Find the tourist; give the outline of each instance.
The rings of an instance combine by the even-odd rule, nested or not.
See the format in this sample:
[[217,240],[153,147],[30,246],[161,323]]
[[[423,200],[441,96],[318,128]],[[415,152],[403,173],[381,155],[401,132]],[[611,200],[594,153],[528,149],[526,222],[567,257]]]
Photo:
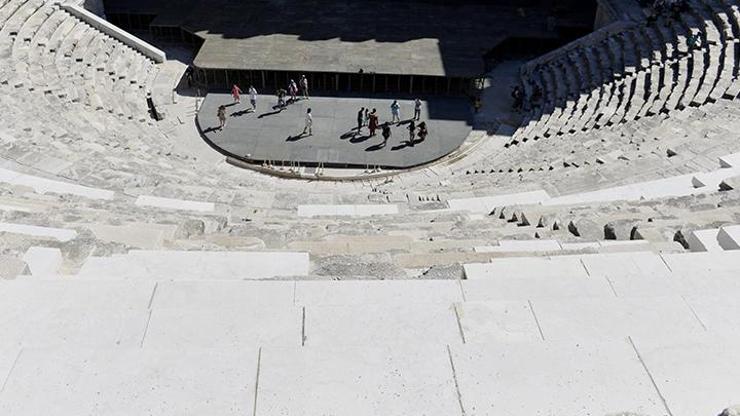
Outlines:
[[368,126],[370,134],[370,136],[375,136],[375,133],[378,127],[379,121],[378,117],[376,113],[376,109],[373,109],[370,114],[369,117]]
[[226,108],[224,105],[220,105],[218,108],[217,112],[217,116],[219,120],[220,124],[219,130],[223,130],[225,126],[226,122]]
[[277,106],[282,109],[286,106],[285,99],[286,94],[286,90],[281,88],[279,88],[276,93],[277,95],[278,103],[277,101]]
[[309,99],[309,94],[308,90],[309,86],[308,85],[308,81],[305,75],[301,75],[300,81],[300,86],[302,94],[304,99]]
[[425,122],[421,122],[418,127],[419,129],[417,135],[419,138],[419,143],[424,142],[428,134],[427,128]]
[[250,98],[250,102],[252,106],[252,111],[256,111],[257,98],[258,94],[257,90],[252,86],[250,86],[248,91]]
[[232,88],[231,93],[235,103],[240,103],[240,94],[242,94],[242,90],[240,88],[237,84],[234,84]]
[[409,133],[409,143],[413,143],[415,139],[416,125],[414,120],[412,120],[409,125],[408,127]]
[[298,89],[296,82],[292,79],[291,79],[288,87],[288,91],[291,97],[291,98],[290,102],[292,103],[296,101],[297,101],[297,97]]
[[365,109],[363,106],[359,111],[357,115],[357,130],[358,134],[360,132],[362,128],[365,115]]
[[384,139],[383,144],[385,147],[387,143],[392,134],[391,130],[390,123],[387,122],[383,124],[382,129],[382,135]]
[[394,100],[390,107],[392,115],[392,123],[399,122],[401,121],[400,116],[400,105],[397,100]]
[[310,137],[312,134],[312,127],[313,121],[312,112],[311,108],[308,108],[306,112],[304,129],[302,135],[305,135],[307,132]]
[[420,120],[421,114],[422,103],[420,99],[418,97],[415,101],[414,112],[414,120]]

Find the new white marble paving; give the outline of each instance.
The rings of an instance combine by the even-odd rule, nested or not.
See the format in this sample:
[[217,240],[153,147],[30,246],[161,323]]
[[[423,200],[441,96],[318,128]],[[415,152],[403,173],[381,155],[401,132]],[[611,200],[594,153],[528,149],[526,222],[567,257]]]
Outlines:
[[608,298],[577,298],[566,300],[559,299],[537,300],[532,301],[534,311],[546,340],[585,340],[624,339],[631,336],[654,337],[668,339],[681,336],[705,336],[706,332],[684,300],[678,296],[658,297]]
[[626,412],[643,415],[664,415],[665,411],[657,394],[630,344],[625,339],[611,342],[593,343],[558,343],[548,342],[526,343],[478,343],[452,347],[453,359],[466,416],[506,415],[583,416],[622,414]]
[[602,278],[607,279],[615,294],[620,297],[641,296],[659,296],[676,293],[671,283],[670,271],[659,255],[649,252],[635,252],[633,253],[619,253],[584,255],[581,258],[592,279]]
[[543,202],[542,204],[547,206],[576,204],[598,202],[603,202],[624,200],[627,201],[631,200],[650,199],[675,196],[690,195],[696,192],[692,180],[694,176],[693,174],[684,175],[671,177],[653,181],[642,182],[628,185],[556,197]]
[[197,281],[160,281],[152,303],[152,308],[179,309],[205,309],[251,307],[275,305],[288,308],[292,307],[294,300],[294,291],[295,281],[250,281],[226,280],[212,281],[201,280]]
[[496,302],[468,302],[456,304],[457,312],[466,343],[497,342],[513,342],[522,341],[535,342],[542,339],[536,321],[527,301],[500,301]]
[[298,280],[295,287],[295,301],[297,305],[312,306],[353,305],[364,305],[368,304],[383,305],[397,305],[421,303],[446,304],[462,301],[462,294],[459,282],[455,280],[354,280],[332,281],[316,281]]
[[514,194],[480,197],[453,199],[448,200],[448,207],[455,210],[460,210],[472,212],[487,213],[491,212],[495,208],[505,206],[532,204],[541,203],[550,199],[549,194],[543,190],[532,191]]
[[47,238],[57,240],[61,242],[66,242],[72,240],[77,236],[77,232],[75,230],[36,226],[31,225],[8,223],[0,223],[0,233],[4,232],[29,236],[34,237]]
[[559,277],[568,277],[587,276],[586,270],[580,260],[579,256],[555,256],[551,257],[523,257],[501,258],[494,259],[489,263],[482,263],[468,264],[464,265],[465,273],[468,279],[485,279],[493,277],[505,278],[517,278],[546,276],[554,278]]
[[195,280],[225,280],[258,279],[282,276],[298,276],[307,275],[309,270],[309,253],[289,252],[241,252],[235,251],[225,252],[187,251],[145,251],[131,250],[129,254],[109,257],[89,257],[78,274],[84,277],[119,279]]
[[16,346],[28,348],[56,348],[60,347],[91,348],[135,347],[139,345],[144,334],[149,313],[146,309],[131,310],[114,307],[104,308],[92,308],[82,305],[50,308],[33,310],[25,306],[2,304],[0,308],[0,326],[3,330],[0,346]]
[[673,275],[669,285],[666,290],[674,290],[678,293],[689,296],[700,296],[704,295],[711,296],[719,295],[740,296],[740,281],[737,270],[732,270],[710,273],[701,273],[682,275]]
[[470,301],[507,300],[515,300],[545,298],[555,298],[564,299],[574,297],[614,297],[615,295],[608,282],[605,278],[581,276],[566,276],[554,277],[543,274],[538,276],[520,277],[501,276],[482,279],[473,279],[461,281],[466,300]]
[[252,415],[258,351],[245,348],[237,350],[201,349],[130,349],[63,349],[24,349],[0,396],[0,414],[19,416],[57,415],[62,416],[85,415],[102,415],[113,416],[146,415],[168,416],[201,415],[239,416]]
[[144,346],[156,348],[254,348],[264,345],[281,346],[301,346],[302,326],[302,309],[284,305],[267,306],[263,305],[247,305],[242,307],[201,309],[173,309],[155,308],[152,312],[147,332],[143,342]]
[[673,415],[678,416],[717,415],[725,408],[739,403],[740,355],[737,338],[729,339],[713,336],[678,342],[635,337],[635,344]]
[[461,343],[462,340],[452,304],[408,304],[406,305],[371,305],[325,306],[306,307],[305,345],[310,346],[377,346],[440,345]]
[[562,250],[561,246],[558,241],[554,240],[500,240],[498,246],[481,246],[475,247],[475,251],[481,253],[510,252],[541,252],[558,251]]
[[383,348],[328,346],[288,349],[262,348],[260,377],[256,408],[256,415],[319,415],[386,416],[448,416],[461,414],[448,353],[444,345],[426,345],[420,344],[405,348]]
[[66,194],[75,195],[91,199],[112,200],[116,194],[113,191],[82,186],[65,182],[57,181],[35,176],[28,175],[2,168],[0,168],[0,182],[8,183],[12,185],[31,187],[35,192],[43,194],[50,192],[61,194]]
[[15,347],[17,348],[0,348],[0,392],[2,391],[2,387],[6,382],[15,363],[22,349]]
[[668,266],[672,271],[674,275],[697,275],[710,276],[717,273],[730,272],[736,272],[740,271],[740,251],[724,251],[722,252],[704,252],[690,253],[662,254],[662,256]]
[[91,310],[113,307],[132,310],[147,309],[154,290],[155,283],[147,281],[121,281],[81,280],[70,278],[52,280],[34,279],[0,280],[0,305],[31,311],[45,310],[49,313],[54,310],[78,307],[85,307]]
[[141,195],[143,196],[136,197],[135,205],[140,206],[145,206],[165,209],[194,211],[201,212],[211,212],[215,211],[215,204],[211,202],[206,202],[186,200],[167,198]]
[[135,284],[128,282],[80,281],[59,279],[55,280],[24,280],[0,281],[0,326],[2,330],[0,345],[32,347],[59,347],[64,346],[113,348],[139,345],[144,334],[149,314],[147,308],[153,289],[153,284],[146,282]]
[[340,216],[359,217],[365,217],[379,215],[392,215],[400,213],[398,205],[381,204],[383,205],[298,205],[298,217]]
[[696,314],[699,320],[711,331],[722,334],[726,337],[732,339],[737,342],[740,342],[740,302],[738,302],[738,292],[732,293],[727,293],[709,295],[703,294],[686,295],[687,301]]

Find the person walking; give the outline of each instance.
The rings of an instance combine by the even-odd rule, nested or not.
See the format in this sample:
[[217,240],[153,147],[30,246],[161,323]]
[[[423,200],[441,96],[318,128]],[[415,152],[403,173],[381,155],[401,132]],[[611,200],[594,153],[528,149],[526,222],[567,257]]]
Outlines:
[[291,97],[291,98],[290,102],[292,103],[296,101],[297,101],[297,97],[298,89],[296,82],[292,79],[291,79],[288,87],[288,91]]
[[250,98],[250,102],[252,106],[252,111],[256,111],[257,98],[258,94],[257,90],[252,86],[250,86],[248,91]]
[[416,98],[414,106],[414,120],[416,121],[420,120],[421,114],[422,103],[420,99]]
[[242,94],[242,90],[240,88],[237,84],[234,84],[232,88],[231,93],[235,103],[240,103],[240,94]]
[[302,135],[305,135],[307,132],[310,137],[312,134],[312,129],[313,121],[312,112],[311,108],[308,108],[306,112],[304,129]]
[[304,99],[310,99],[309,96],[308,85],[308,81],[305,75],[301,75],[300,81],[299,81],[302,94]]
[[378,123],[379,123],[378,117],[376,114],[376,109],[373,109],[369,116],[368,129],[369,127],[370,136],[375,136],[375,133],[378,127]]
[[279,88],[276,93],[277,95],[277,106],[281,109],[285,108],[286,104],[285,102],[286,90],[281,88]]
[[419,136],[419,141],[417,142],[421,143],[424,142],[428,134],[428,131],[425,122],[421,122],[419,125],[419,130],[417,134],[418,138]]
[[390,107],[392,115],[392,123],[399,122],[399,124],[401,120],[400,115],[400,105],[397,100],[394,100]]
[[383,124],[382,129],[382,135],[384,139],[383,143],[383,147],[385,147],[386,146],[388,141],[392,134],[390,126],[390,123],[387,122]]
[[220,125],[219,130],[223,130],[226,124],[226,108],[224,105],[220,105],[218,108],[217,112],[217,116],[219,120]]
[[365,109],[363,106],[359,111],[357,115],[357,132],[360,133],[362,129],[365,115]]
[[408,126],[409,134],[409,143],[413,143],[415,139],[416,127],[415,121],[413,119]]

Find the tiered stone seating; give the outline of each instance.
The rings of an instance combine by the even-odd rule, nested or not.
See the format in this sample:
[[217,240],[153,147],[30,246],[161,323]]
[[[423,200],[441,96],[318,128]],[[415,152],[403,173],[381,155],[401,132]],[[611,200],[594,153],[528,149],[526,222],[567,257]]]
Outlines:
[[[536,90],[542,92],[542,97],[529,112],[527,121],[508,144],[515,145],[529,141],[621,124],[647,116],[672,113],[690,106],[699,106],[725,97],[736,98],[737,60],[735,56],[737,20],[731,6],[712,0],[690,0],[688,13],[682,14],[677,22],[660,19],[656,23],[641,22],[611,26],[603,29],[601,35],[583,39],[558,51],[532,61],[522,69],[522,80],[525,87],[526,102],[531,101]],[[700,47],[687,46],[688,39],[691,34],[700,40]]]
[[[195,158],[179,136],[146,118],[145,97],[157,69],[152,61],[45,1],[0,0],[0,111],[6,124],[0,127],[0,414],[252,414],[487,414],[612,414],[620,412],[682,416],[711,415],[735,403],[738,372],[736,300],[738,293],[738,189],[732,179],[740,165],[734,133],[740,126],[737,103],[712,101],[732,94],[738,67],[734,64],[738,8],[726,0],[693,2],[693,13],[675,24],[637,25],[577,49],[530,74],[548,95],[529,131],[555,136],[569,133],[572,146],[558,153],[543,139],[504,149],[502,140],[486,140],[460,160],[390,178],[363,182],[311,183],[276,179]],[[684,38],[688,29],[701,30],[703,48],[689,57]],[[663,110],[693,103],[703,106],[656,117]],[[511,136],[502,124],[499,137]]]

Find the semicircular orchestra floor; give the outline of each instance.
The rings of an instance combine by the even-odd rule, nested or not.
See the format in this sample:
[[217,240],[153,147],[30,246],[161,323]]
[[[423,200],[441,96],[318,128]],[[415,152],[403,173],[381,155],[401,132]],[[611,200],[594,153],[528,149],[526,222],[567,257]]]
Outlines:
[[[388,98],[334,97],[316,97],[301,99],[280,109],[275,96],[262,95],[258,97],[256,111],[253,111],[247,95],[242,96],[240,104],[235,104],[230,94],[211,93],[206,96],[197,115],[198,126],[203,137],[220,152],[245,161],[259,163],[266,161],[277,163],[347,167],[379,166],[384,168],[401,169],[422,165],[444,157],[460,147],[471,131],[472,113],[469,101],[464,98],[436,97],[423,100],[420,122],[425,122],[429,133],[425,141],[419,142],[417,137],[413,146],[409,142],[409,124],[414,114],[414,101],[400,99],[402,123],[391,124],[391,136],[386,145],[379,129],[372,138],[366,126],[357,132],[357,112],[363,107],[377,110],[381,124],[391,121],[390,106],[393,100]],[[302,135],[307,108],[313,109],[313,135]],[[226,105],[227,123],[223,130],[218,129],[217,109],[221,105]]]

